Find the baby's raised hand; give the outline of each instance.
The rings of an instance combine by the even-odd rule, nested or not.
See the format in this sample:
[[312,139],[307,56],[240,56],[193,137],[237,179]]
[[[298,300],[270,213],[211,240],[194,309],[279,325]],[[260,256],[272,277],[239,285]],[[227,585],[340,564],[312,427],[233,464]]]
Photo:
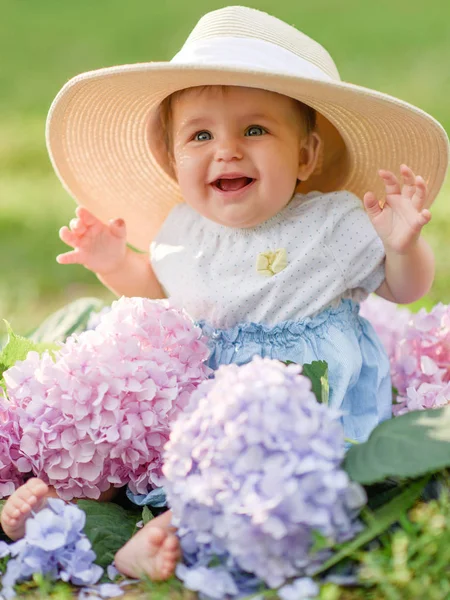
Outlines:
[[402,181],[402,186],[397,177],[390,171],[380,170],[379,175],[384,181],[386,193],[384,201],[379,201],[372,192],[367,192],[363,199],[366,210],[371,221],[386,249],[399,253],[406,253],[418,239],[423,226],[431,220],[431,212],[425,208],[427,196],[427,190],[425,182],[422,177],[418,176],[406,165],[401,165],[400,170]]
[[76,218],[72,219],[68,227],[64,226],[60,230],[59,235],[62,241],[73,248],[73,250],[57,256],[57,262],[61,264],[80,264],[100,275],[110,273],[120,268],[125,260],[127,250],[126,241],[126,229],[124,221],[120,219],[111,220],[108,224],[102,222],[86,209],[79,206],[76,210]]

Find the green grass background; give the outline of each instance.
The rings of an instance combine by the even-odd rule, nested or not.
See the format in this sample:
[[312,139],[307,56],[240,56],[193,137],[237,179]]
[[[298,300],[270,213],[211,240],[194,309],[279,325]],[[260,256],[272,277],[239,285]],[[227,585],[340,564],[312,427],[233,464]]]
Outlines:
[[[61,305],[81,295],[93,295],[111,299],[92,274],[80,267],[58,265],[54,257],[65,249],[58,237],[58,229],[72,217],[75,204],[59,184],[48,161],[44,138],[46,113],[53,98],[64,83],[79,72],[115,64],[169,59],[177,51],[200,16],[207,11],[227,5],[219,0],[76,0],[0,0],[0,316],[10,321],[16,331],[24,333]],[[450,2],[446,0],[309,0],[247,1],[247,5],[270,12],[293,24],[323,44],[335,59],[343,79],[392,94],[417,105],[432,114],[450,131]],[[416,306],[450,301],[449,261],[450,205],[450,187],[447,183],[433,210],[433,220],[426,229],[426,235],[437,255],[437,276],[431,293]]]

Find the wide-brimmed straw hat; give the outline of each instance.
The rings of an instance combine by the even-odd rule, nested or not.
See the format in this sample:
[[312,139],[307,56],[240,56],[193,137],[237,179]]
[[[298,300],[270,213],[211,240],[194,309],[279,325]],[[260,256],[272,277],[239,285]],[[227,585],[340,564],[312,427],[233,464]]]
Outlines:
[[333,60],[323,47],[293,27],[263,12],[245,7],[233,6],[211,12],[202,17],[177,55],[169,62],[154,62],[117,66],[84,73],[72,79],[63,87],[52,104],[47,121],[47,145],[53,165],[64,186],[79,204],[86,207],[102,220],[120,217],[126,220],[129,242],[140,249],[146,249],[172,207],[182,201],[180,190],[172,174],[166,150],[162,145],[158,108],[163,99],[180,89],[208,85],[244,86],[264,89],[292,97],[314,108],[318,113],[318,130],[324,140],[321,166],[298,191],[348,189],[360,197],[369,189],[382,196],[383,186],[377,172],[380,167],[397,172],[403,162],[425,178],[429,192],[429,205],[433,201],[443,182],[448,164],[448,138],[440,124],[429,115],[416,107],[382,93],[341,81]]

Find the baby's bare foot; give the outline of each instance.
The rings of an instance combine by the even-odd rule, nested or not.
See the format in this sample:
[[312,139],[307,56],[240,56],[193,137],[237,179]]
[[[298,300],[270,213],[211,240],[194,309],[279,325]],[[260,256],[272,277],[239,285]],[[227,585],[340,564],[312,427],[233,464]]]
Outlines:
[[173,575],[177,563],[181,555],[179,541],[170,525],[170,511],[151,521],[141,530],[134,535],[115,555],[115,567],[125,575],[138,578],[144,575],[155,581],[160,581],[168,579]]
[[18,488],[7,500],[1,513],[1,525],[7,536],[13,540],[16,540],[23,537],[25,533],[25,524],[26,520],[32,511],[38,510],[44,503],[47,496],[50,495],[48,486],[41,480],[37,478],[31,478],[23,485]]

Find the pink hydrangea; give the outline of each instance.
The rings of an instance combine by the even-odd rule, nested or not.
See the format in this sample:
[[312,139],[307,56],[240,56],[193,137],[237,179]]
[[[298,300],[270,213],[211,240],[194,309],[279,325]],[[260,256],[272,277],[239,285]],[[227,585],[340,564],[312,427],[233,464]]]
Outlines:
[[408,387],[404,397],[399,397],[399,402],[392,407],[396,416],[412,411],[419,410],[423,410],[435,408],[440,408],[446,405],[450,402],[450,383],[444,384],[440,383],[438,384],[422,383],[416,388],[412,387]]
[[5,397],[0,392],[0,498],[10,496],[18,486],[24,482],[22,473],[30,471],[30,464],[26,459],[20,456],[19,447],[20,443],[17,425],[13,418],[9,407]]
[[360,315],[368,320],[372,325],[385,348],[391,364],[391,373],[394,373],[399,343],[403,337],[412,314],[406,307],[401,307],[378,296],[371,294],[360,306]]
[[393,384],[398,391],[397,404],[394,408],[396,415],[413,410],[423,410],[429,408],[438,408],[449,403],[450,397],[450,307],[439,303],[429,313],[424,309],[413,315],[402,339],[399,344],[393,371]]
[[136,298],[122,298],[114,303],[110,312],[103,316],[96,329],[71,336],[53,358],[48,354],[29,353],[26,360],[18,363],[4,373],[9,400],[20,436],[20,454],[29,461],[33,473],[55,487],[61,497],[68,500],[75,497],[96,498],[111,486],[119,487],[128,483],[133,493],[147,493],[149,485],[160,485],[162,474],[162,449],[168,438],[171,423],[188,404],[191,394],[210,373],[204,362],[209,352],[200,330],[185,313],[175,309],[167,302]]
[[428,313],[425,309],[421,309],[417,314],[413,315],[401,341],[398,349],[393,382],[400,395],[404,395],[408,387],[417,387],[422,383],[447,383],[450,379],[450,307],[439,303]]
[[416,315],[407,310],[374,295],[361,304],[360,314],[370,321],[385,347],[390,360],[392,381],[395,390],[396,402],[393,408],[396,416],[414,410],[422,410],[444,406],[450,401],[450,307],[439,303],[429,312],[422,308]]

